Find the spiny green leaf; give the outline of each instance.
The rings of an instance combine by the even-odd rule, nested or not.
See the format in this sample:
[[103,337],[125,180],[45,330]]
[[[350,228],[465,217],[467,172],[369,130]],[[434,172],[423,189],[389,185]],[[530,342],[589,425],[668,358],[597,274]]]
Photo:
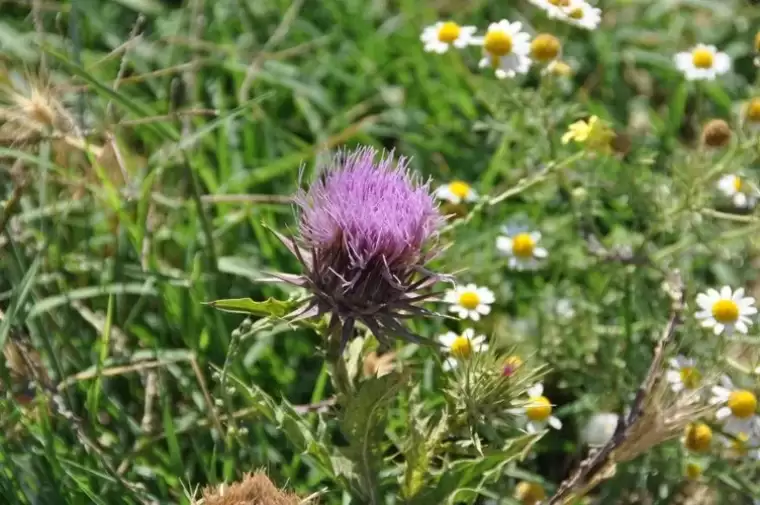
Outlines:
[[344,452],[354,463],[355,470],[360,480],[357,490],[368,503],[378,503],[379,486],[377,481],[378,465],[382,459],[382,439],[384,431],[384,419],[388,411],[388,404],[395,398],[405,381],[405,375],[393,373],[379,378],[372,378],[361,383],[354,395],[348,398],[344,407],[341,428],[350,445]]
[[430,463],[435,453],[436,448],[447,431],[448,425],[448,413],[444,412],[436,424],[431,427],[431,418],[420,420],[413,420],[410,427],[410,436],[405,453],[405,466],[402,485],[402,493],[407,498],[413,498],[421,489],[429,472]]
[[409,505],[437,505],[446,501],[458,489],[470,487],[477,482],[482,482],[493,474],[498,474],[502,467],[512,461],[523,457],[533,444],[541,438],[542,433],[523,436],[509,441],[503,449],[495,451],[486,451],[485,457],[463,460],[458,460],[451,463],[435,476],[437,483],[429,485],[426,489],[409,501]]

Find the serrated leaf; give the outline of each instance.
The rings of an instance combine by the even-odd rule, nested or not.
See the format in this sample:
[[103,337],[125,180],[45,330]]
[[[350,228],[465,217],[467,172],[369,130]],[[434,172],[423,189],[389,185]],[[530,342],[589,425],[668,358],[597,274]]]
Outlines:
[[250,298],[241,298],[237,299],[222,299],[204,303],[224,312],[250,314],[265,317],[270,317],[279,318],[284,316],[294,310],[300,304],[295,300],[279,300],[272,298],[267,299],[266,301],[258,302]]
[[402,495],[408,499],[414,497],[421,489],[429,472],[430,463],[435,453],[436,448],[448,430],[448,413],[444,411],[443,415],[433,427],[429,427],[430,418],[412,423],[410,429],[410,436],[407,448],[404,453],[405,459],[405,465],[402,486]]
[[403,381],[403,376],[397,372],[378,378],[371,378],[361,382],[355,394],[347,399],[344,409],[344,414],[341,424],[342,430],[351,444],[360,444],[366,442],[366,438],[377,431],[386,412],[383,408],[393,399],[400,389]]
[[379,378],[371,378],[360,383],[355,394],[348,398],[344,407],[341,428],[350,445],[343,453],[353,461],[355,472],[358,477],[358,484],[355,488],[359,493],[364,501],[372,504],[379,503],[378,464],[382,459],[382,440],[384,432],[384,419],[388,411],[388,405],[395,398],[405,381],[405,375],[392,373]]
[[443,470],[435,474],[435,483],[431,483],[427,488],[409,501],[409,505],[438,505],[446,501],[458,489],[470,487],[475,483],[485,481],[492,475],[500,473],[504,465],[516,459],[523,458],[532,446],[544,434],[538,433],[523,436],[509,441],[503,449],[496,451],[487,451],[483,457],[452,462]]

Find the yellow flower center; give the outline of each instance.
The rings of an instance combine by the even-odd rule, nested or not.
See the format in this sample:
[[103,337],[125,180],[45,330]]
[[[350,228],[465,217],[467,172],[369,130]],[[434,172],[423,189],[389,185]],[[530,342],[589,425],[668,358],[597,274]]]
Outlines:
[[727,404],[733,415],[738,418],[745,419],[754,415],[757,407],[757,398],[752,392],[745,390],[738,390],[732,392],[729,396]]
[[697,480],[702,474],[702,468],[698,463],[691,462],[686,465],[685,471],[686,477],[692,480]]
[[550,417],[552,410],[551,402],[544,396],[530,398],[530,403],[526,408],[526,416],[533,421],[543,421]]
[[445,43],[451,43],[457,40],[460,34],[461,30],[460,26],[453,22],[446,22],[442,24],[438,31],[438,41]]
[[705,69],[712,68],[714,59],[713,53],[709,50],[704,48],[698,48],[692,51],[692,60],[693,64],[696,68]]
[[716,321],[723,324],[732,323],[736,322],[739,317],[739,307],[733,300],[727,299],[721,299],[713,304],[712,310],[712,314]]
[[751,99],[747,107],[746,112],[746,118],[753,122],[760,122],[760,98],[755,98]]
[[689,424],[686,428],[684,444],[687,449],[694,452],[703,452],[709,449],[713,436],[711,428],[707,425],[703,423],[698,423],[694,424]]
[[510,34],[502,30],[491,30],[485,35],[484,46],[485,50],[492,55],[500,57],[511,53],[513,45],[513,40]]
[[578,19],[582,19],[583,17],[584,12],[582,8],[578,7],[567,13],[570,18],[578,20]]
[[561,46],[559,41],[554,35],[544,33],[536,36],[531,43],[531,55],[536,61],[547,62],[556,58],[559,54]]
[[519,356],[514,355],[507,357],[504,363],[503,375],[508,377],[514,374],[519,367],[523,365],[522,359]]
[[680,374],[681,381],[684,387],[688,389],[695,389],[698,387],[701,380],[701,375],[698,370],[694,367],[683,367],[679,370]]
[[550,3],[555,6],[567,7],[570,3],[570,0],[549,0],[549,4]]
[[470,340],[466,337],[462,336],[458,336],[452,343],[450,349],[450,353],[454,356],[461,359],[468,358],[472,353],[472,344]]
[[459,297],[459,304],[466,309],[470,310],[474,310],[479,306],[480,302],[479,295],[475,292],[471,291],[466,291],[461,293]]
[[528,505],[534,505],[542,501],[546,498],[546,494],[542,486],[536,483],[524,481],[518,483],[515,489],[515,497],[521,504]]
[[736,192],[740,192],[742,188],[743,184],[742,180],[739,176],[734,176],[733,181],[733,186]]
[[529,233],[520,233],[513,238],[512,247],[514,255],[520,258],[526,259],[532,257],[535,247],[535,242]]
[[449,184],[449,190],[452,194],[461,199],[466,198],[469,194],[471,190],[470,186],[466,183],[462,181],[454,181]]

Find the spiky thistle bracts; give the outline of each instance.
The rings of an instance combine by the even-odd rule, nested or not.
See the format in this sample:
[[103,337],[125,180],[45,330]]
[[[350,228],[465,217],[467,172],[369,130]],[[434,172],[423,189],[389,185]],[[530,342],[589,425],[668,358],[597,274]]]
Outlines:
[[302,275],[273,274],[277,279],[306,288],[310,295],[304,305],[290,315],[294,320],[330,314],[329,334],[338,339],[340,352],[353,336],[356,323],[361,322],[382,342],[386,343],[395,337],[418,342],[422,339],[407,329],[402,320],[413,315],[433,315],[421,303],[433,297],[432,286],[444,277],[426,269],[425,264],[438,252],[434,243],[443,220],[429,186],[409,170],[407,159],[390,153],[381,153],[370,147],[362,147],[352,151],[340,151],[320,171],[315,182],[297,195],[295,202],[300,211],[298,237],[292,238],[280,237],[302,264]]

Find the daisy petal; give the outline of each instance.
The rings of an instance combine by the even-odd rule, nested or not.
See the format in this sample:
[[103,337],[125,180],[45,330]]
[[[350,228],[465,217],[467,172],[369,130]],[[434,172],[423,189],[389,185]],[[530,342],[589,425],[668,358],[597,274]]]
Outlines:
[[537,383],[529,388],[527,391],[529,397],[534,398],[539,397],[543,395],[544,388],[542,383]]
[[731,410],[727,407],[721,407],[716,413],[716,419],[721,420],[725,419],[731,415]]

